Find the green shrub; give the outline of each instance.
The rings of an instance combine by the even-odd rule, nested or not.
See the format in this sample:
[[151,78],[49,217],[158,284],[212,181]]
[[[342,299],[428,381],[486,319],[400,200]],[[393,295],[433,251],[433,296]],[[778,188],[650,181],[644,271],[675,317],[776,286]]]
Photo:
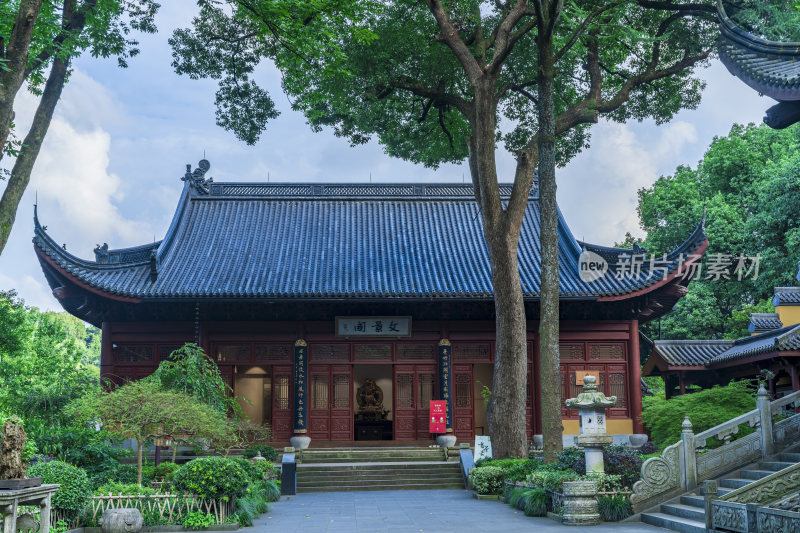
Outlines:
[[204,498],[228,500],[233,497],[242,496],[251,480],[246,471],[233,459],[218,457],[208,457],[195,459],[181,466],[175,473],[173,477],[173,486],[177,491],[187,494],[195,495]]
[[565,470],[570,469],[581,475],[585,473],[585,455],[584,450],[576,447],[568,447],[563,449],[561,453],[558,454],[556,465],[559,470]]
[[209,527],[215,524],[215,519],[213,515],[199,511],[193,511],[184,516],[183,525],[186,529],[197,530]]
[[42,477],[43,484],[60,484],[60,488],[55,493],[52,498],[52,504],[54,508],[68,511],[77,512],[83,509],[91,492],[91,485],[85,470],[61,461],[51,461],[45,463],[40,461],[28,470],[28,477]]
[[250,459],[257,456],[258,452],[268,461],[276,461],[278,457],[278,452],[271,446],[261,444],[263,445],[256,445],[247,447],[243,452],[243,457]]
[[541,465],[540,461],[533,459],[502,459],[498,460],[490,460],[483,462],[479,468],[490,466],[501,468],[503,470],[504,480],[510,482],[523,481],[534,471]]
[[479,468],[475,468],[470,471],[470,477],[474,488],[479,495],[494,495],[502,493],[503,484],[503,472],[502,468],[493,466],[483,466]]
[[170,481],[175,473],[180,466],[175,463],[169,462],[165,462],[160,464],[155,468],[154,473],[154,479],[157,481]]
[[545,516],[547,513],[547,494],[545,490],[540,488],[530,489],[523,494],[518,503],[518,508],[522,510],[526,516]]
[[95,489],[94,494],[97,495],[119,494],[124,495],[142,495],[147,496],[156,494],[159,492],[154,489],[148,487],[140,486],[136,483],[127,483],[109,482]]
[[262,469],[252,462],[247,459],[236,457],[238,458],[232,458],[231,460],[235,461],[246,473],[249,479],[254,482],[260,481],[264,479],[264,474]]
[[281,492],[280,486],[274,481],[263,481],[257,485],[264,494],[267,502],[274,502],[280,500]]
[[617,494],[619,495],[604,495],[597,497],[599,513],[604,521],[610,521],[614,522],[619,521],[633,514],[633,509],[629,498],[625,495]]
[[566,481],[573,481],[581,478],[578,474],[572,470],[560,470],[555,467],[543,467],[532,473],[527,480],[528,484],[541,489],[548,489],[557,491],[561,491],[562,483]]
[[[755,385],[748,381],[730,382],[727,386],[720,386],[674,397],[665,401],[663,391],[652,396],[643,398],[643,408],[642,417],[644,424],[654,443],[661,449],[680,440],[681,427],[684,417],[688,415],[693,425],[693,432],[699,433],[754,409],[755,409]],[[754,428],[740,427],[737,439],[752,432]]]
[[603,473],[591,473],[583,476],[579,476],[579,479],[591,480],[597,482],[598,491],[603,492],[614,492],[623,490],[628,485],[623,485],[623,480],[622,476],[618,475]]
[[281,472],[281,468],[277,466],[271,462],[267,461],[260,461],[255,463],[256,467],[260,470],[263,477],[263,479],[272,480],[279,479]]

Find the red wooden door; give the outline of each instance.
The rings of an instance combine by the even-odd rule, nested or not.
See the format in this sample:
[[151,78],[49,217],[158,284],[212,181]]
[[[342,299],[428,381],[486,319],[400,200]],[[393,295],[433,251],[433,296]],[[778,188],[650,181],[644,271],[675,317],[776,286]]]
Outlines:
[[293,418],[292,384],[293,380],[293,368],[290,366],[273,366],[272,370],[273,374],[272,395],[273,406],[272,407],[272,423],[273,440],[278,441],[288,441],[292,434]]
[[474,409],[473,386],[473,365],[453,365],[453,415],[454,431],[457,438],[462,441],[466,441],[471,440],[474,436]]
[[309,432],[309,436],[313,439],[326,440],[330,440],[330,368],[327,366],[310,366],[308,385],[309,387],[309,396],[308,400],[310,404],[308,412],[310,418],[308,422]]
[[416,412],[415,373],[413,365],[394,365],[394,392],[393,396],[394,410],[393,416],[394,428],[394,440],[412,440],[416,438]]
[[430,414],[430,401],[436,399],[435,393],[436,389],[436,367],[433,365],[417,365],[415,368],[417,399],[416,424],[416,439],[422,440],[430,438],[430,425],[428,421]]
[[331,366],[331,388],[329,397],[333,399],[330,403],[330,440],[339,440],[348,441],[353,440],[354,413],[353,406],[353,389],[352,366]]

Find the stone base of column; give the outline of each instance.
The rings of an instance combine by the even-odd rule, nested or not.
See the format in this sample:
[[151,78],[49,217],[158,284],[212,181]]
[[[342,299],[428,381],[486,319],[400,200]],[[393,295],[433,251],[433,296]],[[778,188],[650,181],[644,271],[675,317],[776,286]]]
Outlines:
[[290,442],[292,446],[297,450],[307,449],[310,446],[311,438],[306,435],[302,434],[297,434],[290,438]]
[[596,525],[601,522],[601,518],[599,514],[597,501],[596,497],[597,493],[597,483],[594,481],[563,482],[564,510],[562,524],[569,526],[587,526]]

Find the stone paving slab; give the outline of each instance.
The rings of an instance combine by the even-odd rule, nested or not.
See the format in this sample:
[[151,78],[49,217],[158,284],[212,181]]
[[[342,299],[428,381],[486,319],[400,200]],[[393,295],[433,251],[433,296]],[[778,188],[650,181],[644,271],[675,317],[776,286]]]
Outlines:
[[296,496],[284,497],[278,502],[271,504],[271,510],[255,522],[253,528],[243,528],[242,532],[267,533],[460,533],[466,532],[539,533],[564,533],[584,531],[588,533],[664,533],[668,530],[640,523],[608,523],[590,528],[575,528],[563,526],[545,518],[526,517],[522,512],[496,501],[476,500],[468,490],[421,490],[415,491],[349,492],[333,493],[304,493]]

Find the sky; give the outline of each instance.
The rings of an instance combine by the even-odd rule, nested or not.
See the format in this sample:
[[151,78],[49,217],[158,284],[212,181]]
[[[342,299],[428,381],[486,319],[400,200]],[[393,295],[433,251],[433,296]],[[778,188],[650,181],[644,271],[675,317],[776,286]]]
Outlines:
[[[78,58],[55,114],[21,205],[8,243],[0,259],[0,290],[14,289],[30,305],[49,310],[61,310],[42,273],[32,247],[34,203],[38,202],[39,218],[57,242],[66,243],[68,251],[82,258],[94,259],[93,246],[107,242],[112,249],[161,240],[174,214],[187,162],[194,168],[203,156],[212,163],[208,175],[219,181],[327,182],[461,182],[469,179],[466,165],[444,165],[436,171],[386,156],[377,141],[354,148],[328,130],[315,134],[281,91],[279,73],[268,64],[258,69],[256,78],[273,96],[281,113],[256,145],[248,146],[215,124],[214,109],[215,82],[178,76],[173,72],[168,38],[174,28],[187,26],[195,11],[193,1],[165,2],[157,18],[159,33],[140,37],[141,54],[129,61],[129,69],[119,69],[115,59]],[[716,60],[698,75],[708,82],[699,109],[681,111],[670,123],[657,125],[652,121],[621,124],[603,121],[592,128],[591,146],[557,172],[559,205],[576,238],[611,247],[628,233],[643,237],[636,213],[637,191],[682,165],[696,166],[714,136],[725,136],[734,123],[760,123],[765,111],[774,102],[758,95],[734,77]],[[19,131],[26,132],[37,102],[28,92],[20,91],[15,107]],[[508,153],[501,153],[497,164],[501,181],[512,180],[514,160]]]

